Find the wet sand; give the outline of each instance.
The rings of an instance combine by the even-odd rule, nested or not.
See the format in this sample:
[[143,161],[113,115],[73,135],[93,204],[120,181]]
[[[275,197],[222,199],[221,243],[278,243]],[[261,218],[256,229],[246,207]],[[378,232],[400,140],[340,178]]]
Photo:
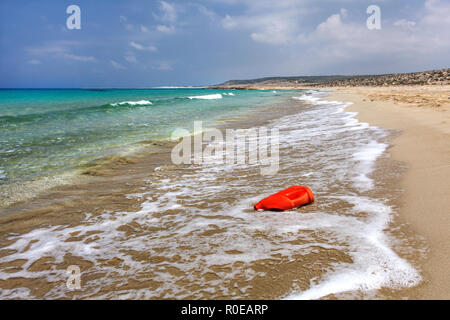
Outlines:
[[400,201],[400,217],[414,232],[424,237],[429,250],[426,258],[422,259],[420,264],[423,280],[421,284],[407,293],[407,299],[450,299],[450,193],[450,86],[410,86],[405,87],[371,88],[366,87],[346,88],[332,88],[331,100],[354,102],[345,110],[359,112],[358,119],[365,122],[388,129],[401,130],[401,134],[393,141],[393,146],[389,151],[393,159],[406,163],[408,169],[401,182],[404,193]]

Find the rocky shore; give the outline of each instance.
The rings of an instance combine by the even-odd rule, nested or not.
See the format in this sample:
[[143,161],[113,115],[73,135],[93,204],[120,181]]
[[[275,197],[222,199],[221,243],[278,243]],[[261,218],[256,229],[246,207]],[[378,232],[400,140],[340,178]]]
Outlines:
[[403,73],[380,75],[352,76],[339,76],[289,77],[283,77],[265,78],[249,80],[231,80],[219,85],[211,86],[209,88],[222,89],[292,89],[302,87],[370,87],[380,87],[414,85],[450,85],[450,68],[422,72],[408,73]]
[[423,72],[400,74],[393,74],[377,76],[364,76],[341,80],[332,81],[327,83],[315,84],[311,86],[321,86],[325,85],[329,87],[346,87],[369,86],[388,86],[411,85],[446,85],[450,84],[450,69],[443,69],[439,70],[435,70]]

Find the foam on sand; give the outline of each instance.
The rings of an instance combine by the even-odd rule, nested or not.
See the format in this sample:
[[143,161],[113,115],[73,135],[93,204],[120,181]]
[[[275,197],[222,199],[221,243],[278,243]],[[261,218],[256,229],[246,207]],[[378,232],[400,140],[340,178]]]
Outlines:
[[[333,197],[353,206],[352,211],[357,215],[363,214],[365,218],[359,219],[352,216],[339,216],[326,214],[316,215],[309,226],[317,230],[327,230],[348,243],[353,263],[337,265],[335,269],[327,274],[320,282],[313,281],[310,288],[303,292],[289,294],[286,298],[290,300],[317,299],[333,294],[349,292],[368,292],[385,287],[396,289],[415,286],[421,281],[421,277],[417,270],[408,262],[400,257],[391,248],[391,240],[386,232],[392,219],[393,209],[385,204],[385,200],[361,195],[350,194]],[[369,139],[366,143],[361,143],[354,151],[349,163],[353,163],[349,176],[355,189],[363,194],[374,188],[374,182],[370,175],[373,171],[375,162],[386,150],[387,144],[374,139]],[[292,97],[296,100],[306,101],[314,106],[340,104],[344,107],[339,107],[338,113],[350,115],[343,127],[349,130],[365,130],[370,129],[381,132],[379,128],[369,126],[365,123],[361,123],[353,117],[358,113],[344,111],[346,104],[341,102],[330,102],[322,99],[323,95],[319,92],[308,92],[311,94],[298,97]],[[337,175],[345,172],[337,171]]]
[[[333,217],[335,226],[332,228],[339,228],[342,235],[351,240],[352,254],[352,264],[338,266],[335,270],[326,275],[322,281],[315,283],[306,291],[289,295],[286,299],[291,300],[301,300],[318,299],[333,294],[348,292],[367,292],[385,287],[396,288],[401,288],[415,286],[420,282],[421,277],[415,269],[405,260],[399,257],[389,246],[390,242],[384,231],[391,219],[392,209],[388,206],[368,198],[345,196],[339,198],[353,205],[354,212],[366,212],[369,219],[365,222],[349,217]],[[330,217],[320,217],[330,221]]]

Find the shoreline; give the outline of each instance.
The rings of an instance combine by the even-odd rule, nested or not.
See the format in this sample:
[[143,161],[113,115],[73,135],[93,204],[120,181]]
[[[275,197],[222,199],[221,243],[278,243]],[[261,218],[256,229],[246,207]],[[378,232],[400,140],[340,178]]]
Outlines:
[[450,250],[450,237],[448,233],[450,200],[448,197],[450,190],[450,107],[447,101],[450,93],[450,86],[419,86],[415,87],[399,87],[377,88],[360,87],[352,88],[322,88],[331,91],[329,98],[354,103],[345,110],[359,113],[356,119],[387,129],[400,130],[401,134],[393,140],[392,147],[388,151],[392,159],[407,164],[407,170],[399,183],[404,191],[399,204],[399,218],[416,234],[424,237],[429,250],[426,259],[421,259],[420,265],[423,281],[416,287],[408,290],[407,296],[411,299],[449,299],[450,275],[448,271],[450,267],[450,259],[447,254]]

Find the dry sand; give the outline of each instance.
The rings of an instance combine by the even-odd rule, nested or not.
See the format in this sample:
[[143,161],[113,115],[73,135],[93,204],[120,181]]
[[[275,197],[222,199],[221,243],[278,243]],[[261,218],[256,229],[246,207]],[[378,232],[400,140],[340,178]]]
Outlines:
[[450,299],[450,136],[450,86],[412,86],[408,87],[371,88],[367,87],[343,88],[332,88],[331,100],[354,102],[347,110],[359,112],[358,119],[383,128],[401,130],[402,134],[393,141],[394,146],[389,150],[393,159],[406,163],[409,168],[401,183],[405,191],[400,204],[400,218],[411,225],[413,231],[424,237],[429,248],[428,257],[421,263],[423,282],[409,294],[409,298],[416,299]]

